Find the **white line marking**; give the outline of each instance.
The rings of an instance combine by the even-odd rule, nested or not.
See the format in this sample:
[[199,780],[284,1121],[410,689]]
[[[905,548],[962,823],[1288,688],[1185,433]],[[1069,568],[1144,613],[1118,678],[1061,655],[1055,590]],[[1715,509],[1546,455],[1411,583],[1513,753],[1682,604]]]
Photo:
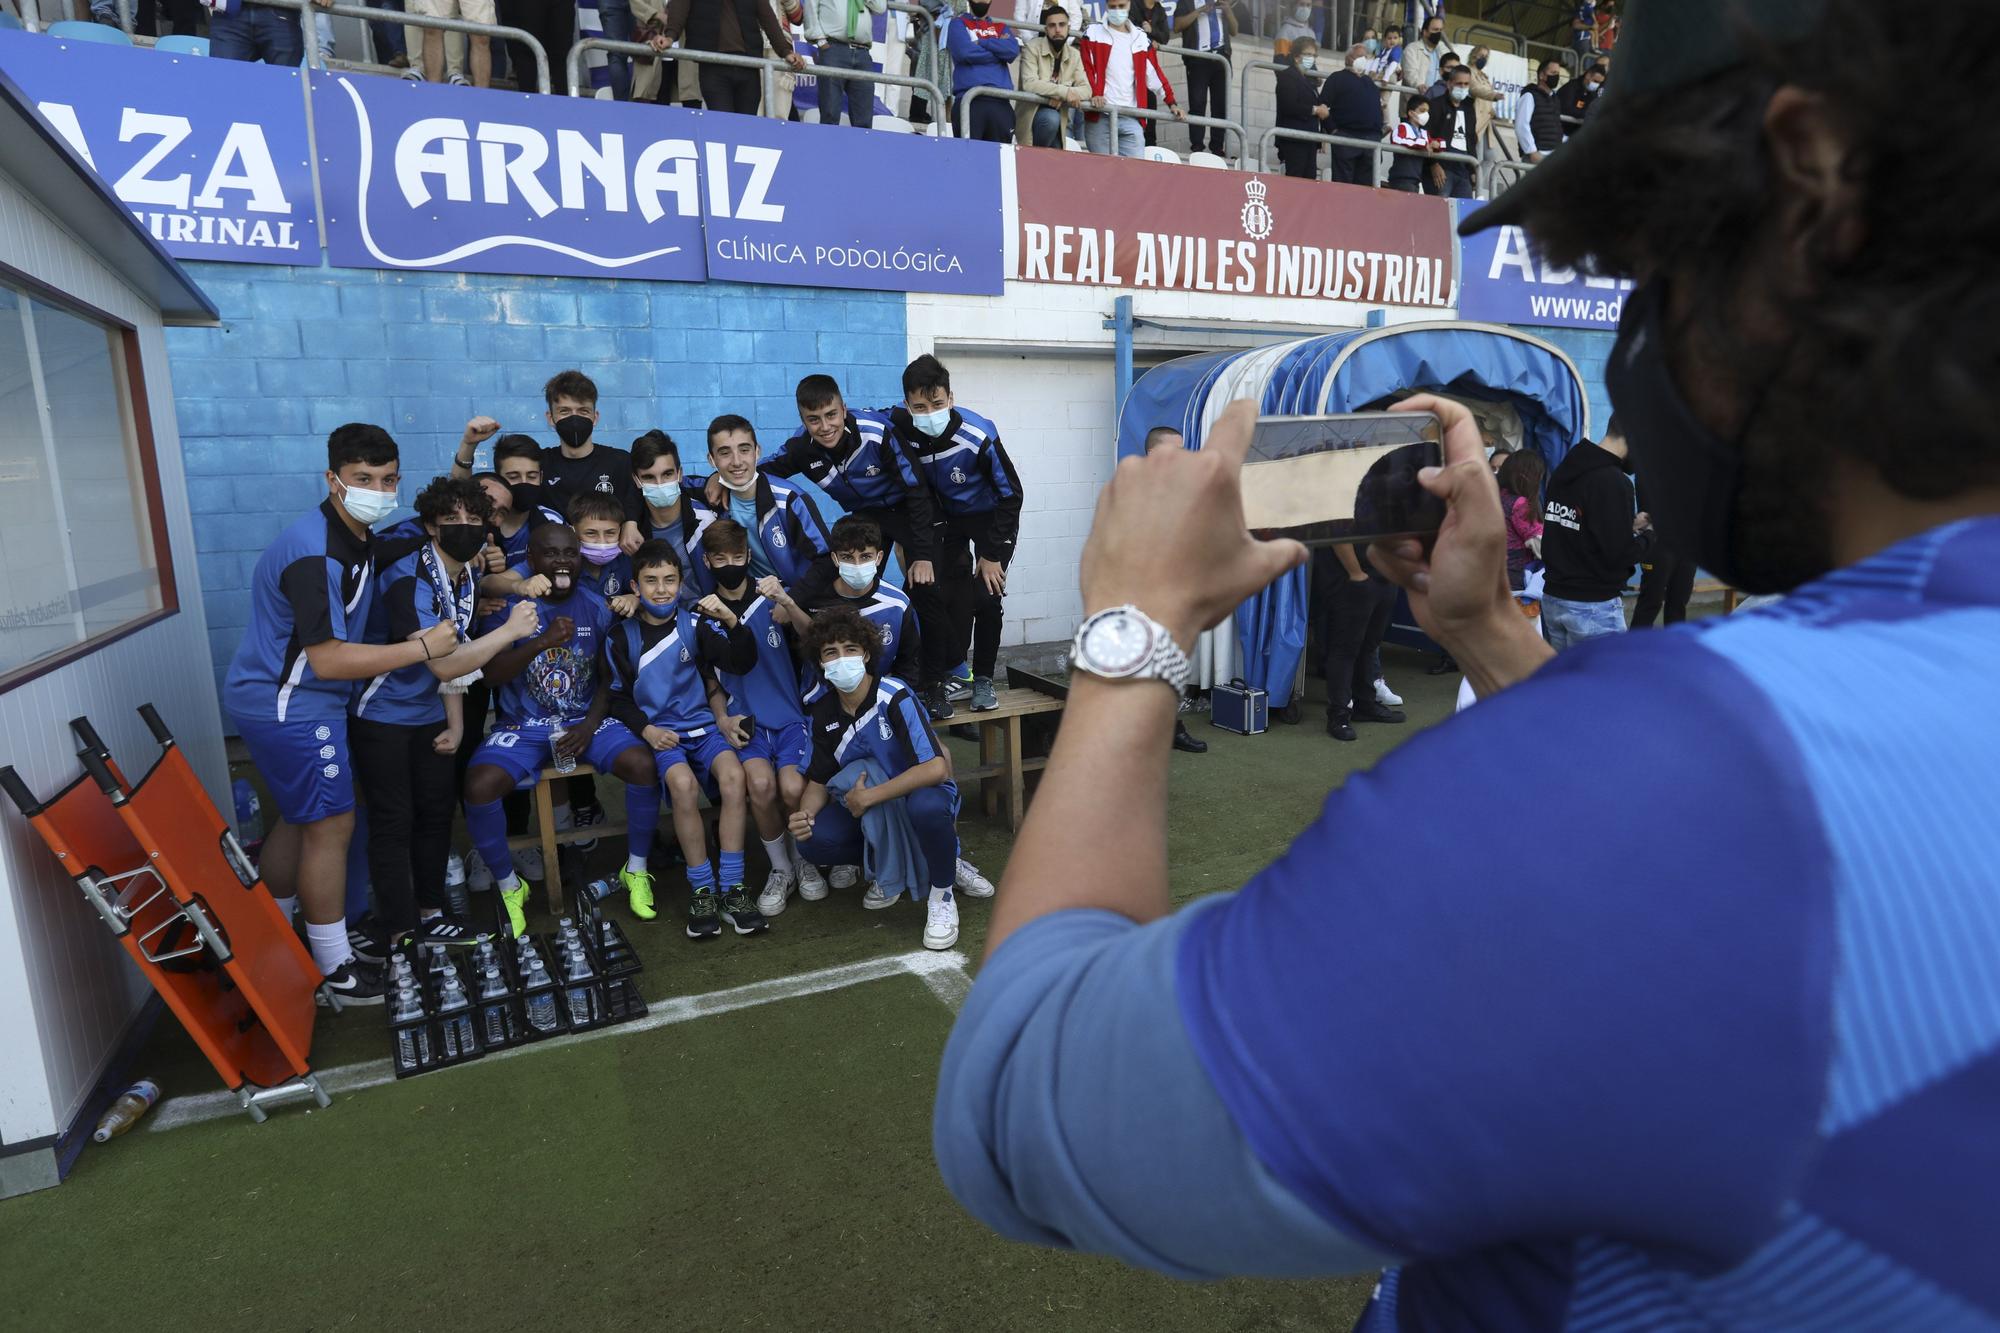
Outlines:
[[[699,995],[674,997],[649,1003],[649,1011],[645,1018],[491,1053],[483,1061],[500,1060],[535,1051],[561,1048],[601,1038],[634,1034],[713,1015],[839,989],[896,976],[916,976],[955,1011],[969,986],[963,953],[925,950],[849,964]],[[166,1100],[147,1120],[150,1132],[161,1132],[241,1113],[235,1093],[224,1090]],[[319,1072],[320,1085],[330,1096],[395,1083],[391,1060],[381,1059]],[[958,1001],[949,998],[954,988]]]

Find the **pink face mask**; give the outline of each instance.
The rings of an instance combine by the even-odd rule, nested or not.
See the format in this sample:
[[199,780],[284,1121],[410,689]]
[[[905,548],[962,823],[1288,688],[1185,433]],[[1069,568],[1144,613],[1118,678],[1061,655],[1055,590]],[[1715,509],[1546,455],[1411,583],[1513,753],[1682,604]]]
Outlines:
[[583,544],[580,549],[585,559],[594,565],[601,566],[609,563],[618,557],[622,550],[617,544]]

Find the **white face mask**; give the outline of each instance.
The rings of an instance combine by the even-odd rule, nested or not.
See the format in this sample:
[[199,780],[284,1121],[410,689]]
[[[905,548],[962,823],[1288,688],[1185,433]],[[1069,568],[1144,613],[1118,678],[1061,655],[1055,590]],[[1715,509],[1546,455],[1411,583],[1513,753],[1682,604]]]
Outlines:
[[1129,24],[1129,8],[1107,8],[1106,13],[1106,20],[1112,27],[1123,28]]
[[1311,54],[1298,56],[1297,63],[1301,70],[1310,71],[1316,68],[1316,57]]
[[839,562],[837,567],[840,580],[850,588],[859,591],[865,590],[873,584],[879,569],[879,563],[874,561],[857,563]]
[[831,686],[843,694],[851,692],[859,686],[866,674],[865,659],[859,655],[837,657],[822,664],[822,672]]
[[1297,6],[1294,11],[1295,21],[1304,25],[1310,21],[1312,10],[1310,6]]
[[1426,125],[1430,117],[1430,113],[1426,110],[1415,113],[1413,118],[1414,123],[1419,126]]
[[1469,88],[1465,87],[1454,87],[1450,89],[1450,97],[1455,102],[1462,102],[1466,100],[1469,95]]
[[363,525],[372,527],[397,509],[400,502],[396,491],[381,491],[352,488],[341,482],[342,490],[342,504],[348,514]]

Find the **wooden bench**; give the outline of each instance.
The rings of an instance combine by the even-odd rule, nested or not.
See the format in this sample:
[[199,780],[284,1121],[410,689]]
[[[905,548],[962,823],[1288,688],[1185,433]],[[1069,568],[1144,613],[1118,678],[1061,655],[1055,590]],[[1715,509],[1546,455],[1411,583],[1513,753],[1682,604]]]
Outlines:
[[580,760],[571,771],[563,773],[550,766],[542,770],[534,788],[537,832],[508,838],[509,851],[533,847],[541,849],[544,865],[544,884],[547,903],[552,915],[559,917],[565,912],[564,889],[560,870],[559,847],[564,844],[606,837],[622,837],[627,830],[623,820],[558,831],[555,825],[552,783],[568,781],[570,777],[594,775],[597,770]]
[[1028,758],[1024,754],[1021,719],[1028,716],[1062,711],[1066,701],[1027,688],[1008,688],[997,691],[998,709],[974,713],[960,706],[946,727],[964,722],[979,727],[981,763],[955,772],[955,778],[963,784],[977,781],[981,786],[986,814],[997,815],[1004,809],[1010,830],[1019,830],[1026,810],[1025,775],[1046,767],[1045,757]]
[[1693,584],[1692,594],[1722,593],[1724,614],[1733,613],[1739,602],[1741,595],[1737,589],[1715,579],[1702,579]]

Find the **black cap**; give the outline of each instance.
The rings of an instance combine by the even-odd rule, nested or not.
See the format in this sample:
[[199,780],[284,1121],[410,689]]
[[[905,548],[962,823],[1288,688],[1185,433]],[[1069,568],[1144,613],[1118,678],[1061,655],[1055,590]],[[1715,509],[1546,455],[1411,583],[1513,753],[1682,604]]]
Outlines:
[[[1826,0],[1624,0],[1621,15],[1614,84],[1602,94],[1603,101],[1621,103],[1631,98],[1691,85],[1746,60],[1746,34],[1777,42],[1794,41],[1813,32],[1825,16]],[[1616,135],[1605,134],[1602,109],[1591,114],[1579,130],[1493,202],[1462,220],[1459,231],[1466,236],[1491,227],[1517,223],[1525,207],[1556,181],[1567,181],[1571,174],[1597,174],[1605,155],[1621,151]]]

